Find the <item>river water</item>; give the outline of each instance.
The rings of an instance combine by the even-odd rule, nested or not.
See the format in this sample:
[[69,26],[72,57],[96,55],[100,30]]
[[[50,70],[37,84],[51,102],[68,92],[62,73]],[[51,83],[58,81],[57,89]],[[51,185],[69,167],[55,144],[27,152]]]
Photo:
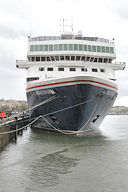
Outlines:
[[24,132],[24,136],[19,136],[17,142],[13,142],[6,147],[0,154],[0,192],[124,192],[128,191],[128,116],[107,116],[101,126],[100,131],[91,135],[83,137],[77,137],[58,134],[46,133],[38,133],[30,129]]

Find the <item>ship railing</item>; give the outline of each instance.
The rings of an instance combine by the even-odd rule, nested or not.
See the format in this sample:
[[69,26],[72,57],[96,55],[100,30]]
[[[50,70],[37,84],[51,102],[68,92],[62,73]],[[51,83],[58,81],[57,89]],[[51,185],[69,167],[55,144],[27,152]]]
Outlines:
[[16,63],[24,63],[22,64],[28,63],[28,60],[16,60]]

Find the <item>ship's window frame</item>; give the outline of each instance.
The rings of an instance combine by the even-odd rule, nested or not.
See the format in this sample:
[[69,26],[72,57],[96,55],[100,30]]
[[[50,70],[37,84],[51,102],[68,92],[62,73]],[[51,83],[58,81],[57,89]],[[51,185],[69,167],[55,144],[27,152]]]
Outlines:
[[87,51],[87,45],[84,45],[84,51]]
[[61,62],[62,61],[64,60],[64,56],[62,54],[60,57]]
[[51,61],[51,60],[50,56],[47,56],[46,59],[47,61]]
[[64,51],[67,51],[68,49],[68,45],[67,44],[63,44]]
[[81,44],[79,44],[79,51],[83,51],[83,45]]
[[58,67],[58,71],[64,71],[64,68],[62,67]]
[[103,62],[106,63],[108,63],[108,59],[106,58],[104,58]]
[[72,67],[69,68],[70,72],[75,72],[76,70],[76,68]]
[[72,51],[73,49],[73,44],[71,44],[67,45],[69,46],[69,50]]
[[43,45],[39,45],[39,51],[43,51]]
[[55,57],[53,56],[49,57],[51,58],[51,61],[55,61]]
[[87,72],[87,68],[82,67],[81,70],[81,72]]
[[39,71],[45,71],[45,68],[43,67],[39,67]]
[[94,58],[94,62],[98,62],[98,58]]
[[35,57],[33,57],[31,58],[32,62],[35,61]]
[[94,57],[91,57],[90,60],[90,62],[93,62],[94,61]]
[[90,57],[86,57],[86,61],[90,62],[88,61],[90,61]]
[[101,46],[101,49],[102,53],[105,53],[105,46]]
[[92,51],[91,46],[92,45],[88,45],[88,51],[91,52]]
[[103,58],[99,58],[98,61],[100,63],[104,62],[103,61]]
[[92,68],[92,72],[98,72],[98,69],[96,68]]
[[101,46],[97,46],[97,52],[101,52]]
[[55,58],[56,61],[59,61],[60,60],[59,56],[56,55]]
[[63,48],[62,44],[59,44],[58,48],[59,46],[59,51],[62,51],[63,49]]
[[51,44],[49,44],[49,51],[53,51],[53,45]]
[[44,51],[48,51],[48,45],[46,43],[44,46]]
[[[58,44],[54,44],[54,51],[58,51]],[[62,49],[63,49],[63,48],[62,47]]]
[[39,46],[37,45],[35,45],[35,51],[38,51]]
[[30,52],[34,51],[34,45],[30,45]]
[[109,51],[109,47],[106,47],[106,53],[111,53]]
[[92,52],[96,52],[96,46],[94,45],[92,45]]
[[74,44],[74,51],[78,51],[78,44]]
[[47,71],[53,71],[53,67],[47,67]]
[[109,48],[111,54],[112,52],[114,55],[114,48],[112,47]]

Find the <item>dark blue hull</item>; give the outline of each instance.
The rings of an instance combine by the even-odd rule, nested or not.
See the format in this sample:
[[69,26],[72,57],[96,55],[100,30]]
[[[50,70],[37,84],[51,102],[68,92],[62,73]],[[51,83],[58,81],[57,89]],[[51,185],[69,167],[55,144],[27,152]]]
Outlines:
[[32,126],[33,127],[44,129],[60,130],[71,131],[85,131],[94,129],[99,127],[104,118],[108,112],[111,108],[117,96],[117,92],[112,90],[97,86],[86,84],[78,84],[76,85],[64,86],[51,88],[47,89],[43,89],[32,91],[27,93],[27,97],[29,108],[31,108],[44,101],[56,95],[55,99],[52,100],[33,109],[30,111],[31,118],[35,118],[41,116]]

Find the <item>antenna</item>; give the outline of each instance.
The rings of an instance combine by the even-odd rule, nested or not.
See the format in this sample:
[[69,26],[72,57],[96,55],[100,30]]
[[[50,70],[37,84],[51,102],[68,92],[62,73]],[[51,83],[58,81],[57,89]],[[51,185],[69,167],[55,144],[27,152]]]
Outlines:
[[28,38],[31,38],[31,23],[30,26],[29,31],[30,29],[29,33]]
[[72,15],[71,22],[71,29],[73,35],[74,26],[73,23],[73,17]]
[[63,23],[61,24],[60,24],[60,28],[61,26],[63,30],[61,30],[59,31],[64,33],[65,29],[66,26],[67,28],[67,25],[65,25],[65,21],[66,23],[67,19],[62,18],[64,19],[60,19],[60,23]]

